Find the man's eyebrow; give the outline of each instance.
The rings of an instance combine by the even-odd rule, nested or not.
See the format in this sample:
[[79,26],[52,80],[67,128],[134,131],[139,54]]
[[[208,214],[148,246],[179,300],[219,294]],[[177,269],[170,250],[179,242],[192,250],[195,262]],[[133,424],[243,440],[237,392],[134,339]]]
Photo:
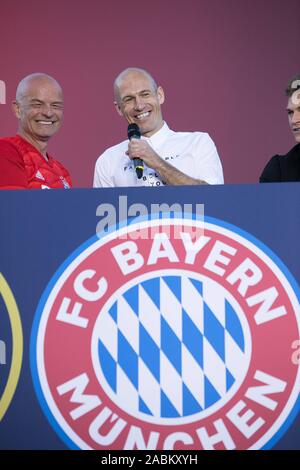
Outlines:
[[[41,100],[36,98],[32,98],[31,97],[30,102],[35,102],[43,104],[45,102]],[[52,104],[63,104],[63,100],[57,100],[52,102],[50,103]]]
[[151,93],[154,91],[150,89],[145,89],[141,91],[140,90],[139,94],[147,93]]
[[123,100],[129,97],[133,97],[135,95],[131,94],[128,94],[124,96],[123,95],[122,100]]
[[128,97],[135,97],[133,96],[137,95],[147,92],[151,92],[151,89],[144,89],[140,91],[139,92],[125,95],[122,99],[122,100]]

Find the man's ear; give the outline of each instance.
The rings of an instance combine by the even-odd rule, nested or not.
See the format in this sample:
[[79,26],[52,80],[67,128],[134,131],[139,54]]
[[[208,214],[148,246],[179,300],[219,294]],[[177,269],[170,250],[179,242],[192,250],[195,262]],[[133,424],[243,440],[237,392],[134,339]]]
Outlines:
[[114,101],[114,105],[117,111],[120,116],[123,116],[123,114],[120,107],[116,101]]
[[158,100],[160,104],[163,104],[165,100],[165,94],[163,89],[160,85],[157,89],[157,94]]
[[20,117],[20,107],[17,101],[13,101],[12,104],[12,110],[15,115],[19,120]]

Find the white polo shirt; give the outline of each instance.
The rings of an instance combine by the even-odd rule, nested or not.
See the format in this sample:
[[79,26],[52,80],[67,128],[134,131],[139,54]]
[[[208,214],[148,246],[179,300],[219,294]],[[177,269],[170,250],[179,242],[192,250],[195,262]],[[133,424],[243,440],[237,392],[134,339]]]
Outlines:
[[[163,127],[156,133],[149,138],[143,137],[158,155],[183,173],[196,179],[203,180],[210,184],[223,184],[223,174],[222,167],[215,144],[207,133],[199,132],[173,132],[165,122]],[[117,187],[150,186],[157,187],[165,184],[159,175],[152,169],[145,165],[142,179],[137,178],[133,163],[126,154],[128,147],[128,139],[108,149],[96,160],[93,187]]]

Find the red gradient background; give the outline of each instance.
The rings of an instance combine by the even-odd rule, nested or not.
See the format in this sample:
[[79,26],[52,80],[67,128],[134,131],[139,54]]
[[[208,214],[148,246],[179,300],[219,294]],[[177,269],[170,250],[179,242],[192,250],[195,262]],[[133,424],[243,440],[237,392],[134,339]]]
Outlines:
[[148,69],[165,89],[166,99],[163,109],[165,119],[174,130],[200,130],[209,132],[218,147],[227,183],[256,183],[261,171],[268,159],[275,153],[284,153],[295,144],[287,123],[284,88],[289,78],[300,71],[299,49],[300,39],[300,0],[158,0],[142,1],[66,0],[38,1],[11,0],[0,4],[0,79],[6,83],[6,104],[0,105],[0,136],[14,135],[17,123],[9,108],[20,78],[32,72],[45,72],[55,77],[63,86],[65,97],[65,117],[63,127],[50,143],[49,151],[67,166],[71,173],[76,187],[91,187],[95,161],[104,149],[126,138],[126,124],[117,114],[113,106],[112,85],[115,76],[127,66],[138,66]]

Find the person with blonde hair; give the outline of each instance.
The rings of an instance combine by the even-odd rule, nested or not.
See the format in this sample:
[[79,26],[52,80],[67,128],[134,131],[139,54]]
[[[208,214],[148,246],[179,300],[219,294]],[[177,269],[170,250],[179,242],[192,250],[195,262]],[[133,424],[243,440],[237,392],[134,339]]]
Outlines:
[[269,182],[293,182],[300,181],[300,74],[298,74],[289,81],[285,91],[288,98],[287,108],[287,112],[289,124],[291,130],[297,144],[285,155],[275,155],[267,164],[260,177],[260,183]]

